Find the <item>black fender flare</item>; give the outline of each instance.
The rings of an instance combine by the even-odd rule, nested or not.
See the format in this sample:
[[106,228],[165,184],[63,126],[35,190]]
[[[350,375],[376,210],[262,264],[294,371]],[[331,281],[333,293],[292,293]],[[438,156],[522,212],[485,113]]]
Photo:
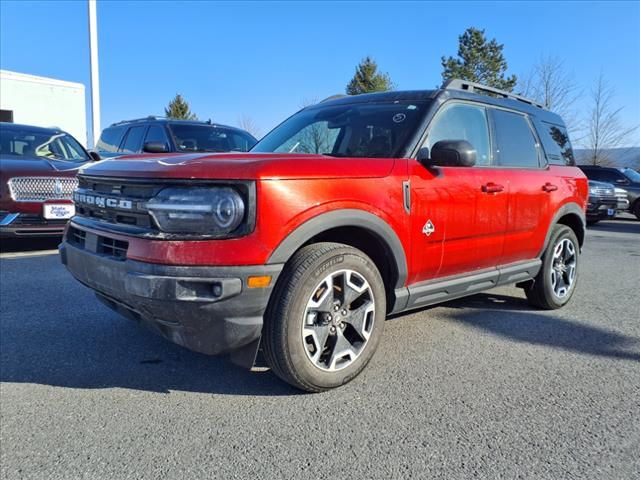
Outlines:
[[333,228],[342,227],[356,227],[365,229],[377,237],[386,248],[393,261],[396,270],[397,278],[395,288],[403,287],[407,277],[407,262],[404,249],[398,236],[391,226],[380,217],[365,211],[356,209],[340,209],[318,215],[296,227],[276,248],[267,260],[267,264],[286,263],[293,254],[303,245],[315,236]]
[[552,230],[555,225],[559,223],[559,219],[569,214],[575,214],[580,219],[582,228],[583,240],[580,246],[581,248],[584,243],[584,238],[586,231],[586,215],[584,211],[577,203],[569,202],[560,207],[554,216],[548,228],[545,238],[544,244],[538,256],[542,256],[548,245],[550,240]]

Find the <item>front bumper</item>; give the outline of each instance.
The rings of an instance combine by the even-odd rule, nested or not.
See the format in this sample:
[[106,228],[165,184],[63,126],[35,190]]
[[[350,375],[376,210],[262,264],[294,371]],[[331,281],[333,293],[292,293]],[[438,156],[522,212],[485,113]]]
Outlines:
[[[586,214],[587,220],[602,220],[614,217],[618,203],[616,197],[608,198],[589,197]],[[613,215],[609,215],[609,210],[613,210]]]
[[41,215],[20,213],[4,212],[0,212],[0,237],[5,238],[30,237],[62,236],[68,220],[46,220]]
[[[111,257],[92,250],[91,245],[98,245],[94,233],[86,232],[86,238],[83,246],[74,245],[67,237],[60,246],[61,261],[77,280],[94,290],[101,301],[125,317],[142,322],[167,339],[192,350],[206,354],[217,354],[230,352],[246,347],[250,349],[254,359],[261,333],[264,313],[271,293],[283,265],[219,267],[167,266]],[[271,275],[271,281],[267,288],[248,288],[247,283],[248,276]]]

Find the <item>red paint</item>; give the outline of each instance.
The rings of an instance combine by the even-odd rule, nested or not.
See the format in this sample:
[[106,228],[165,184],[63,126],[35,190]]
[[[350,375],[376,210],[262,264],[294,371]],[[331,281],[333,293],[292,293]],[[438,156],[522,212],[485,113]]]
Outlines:
[[[587,180],[578,168],[555,166],[539,170],[513,169],[494,167],[444,167],[434,171],[426,169],[414,159],[333,158],[319,155],[238,153],[209,155],[203,154],[123,157],[94,164],[85,170],[85,174],[113,177],[196,179],[255,179],[257,188],[257,217],[255,230],[246,237],[228,240],[190,241],[155,241],[117,235],[109,236],[129,240],[128,257],[135,260],[171,265],[263,265],[275,249],[291,232],[306,221],[322,213],[345,208],[359,209],[377,215],[395,231],[404,248],[408,263],[408,284],[432,278],[458,274],[539,256],[545,237],[554,215],[564,203],[573,202],[585,208],[588,190]],[[411,216],[404,210],[402,183],[408,179],[411,185]],[[423,232],[423,228],[430,219],[434,229],[428,236]],[[544,188],[550,184],[557,189]]]

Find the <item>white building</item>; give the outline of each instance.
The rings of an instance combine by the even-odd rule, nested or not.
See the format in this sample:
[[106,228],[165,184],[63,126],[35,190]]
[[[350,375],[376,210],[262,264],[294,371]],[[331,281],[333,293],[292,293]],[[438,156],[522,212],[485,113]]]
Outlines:
[[69,133],[85,146],[87,145],[87,128],[86,119],[85,88],[84,84],[13,72],[0,69],[0,121],[9,121],[15,123],[46,127],[57,127]]

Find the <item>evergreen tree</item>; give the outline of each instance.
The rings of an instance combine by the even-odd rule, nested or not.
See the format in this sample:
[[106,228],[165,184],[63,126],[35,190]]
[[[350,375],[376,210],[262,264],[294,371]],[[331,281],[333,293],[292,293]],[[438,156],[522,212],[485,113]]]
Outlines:
[[165,117],[176,119],[193,120],[197,118],[195,114],[190,111],[189,105],[180,94],[176,94],[174,98],[168,105],[165,109]]
[[364,93],[391,91],[394,87],[388,74],[386,73],[378,73],[378,65],[371,57],[367,56],[359,64],[356,68],[354,76],[346,86],[346,93],[350,95],[356,95]]
[[444,81],[454,78],[480,83],[484,85],[508,91],[512,91],[516,84],[517,79],[515,75],[505,78],[505,73],[507,69],[507,64],[502,52],[504,46],[493,39],[488,42],[482,30],[471,27],[466,30],[459,38],[458,58],[448,57],[442,57],[442,77]]

